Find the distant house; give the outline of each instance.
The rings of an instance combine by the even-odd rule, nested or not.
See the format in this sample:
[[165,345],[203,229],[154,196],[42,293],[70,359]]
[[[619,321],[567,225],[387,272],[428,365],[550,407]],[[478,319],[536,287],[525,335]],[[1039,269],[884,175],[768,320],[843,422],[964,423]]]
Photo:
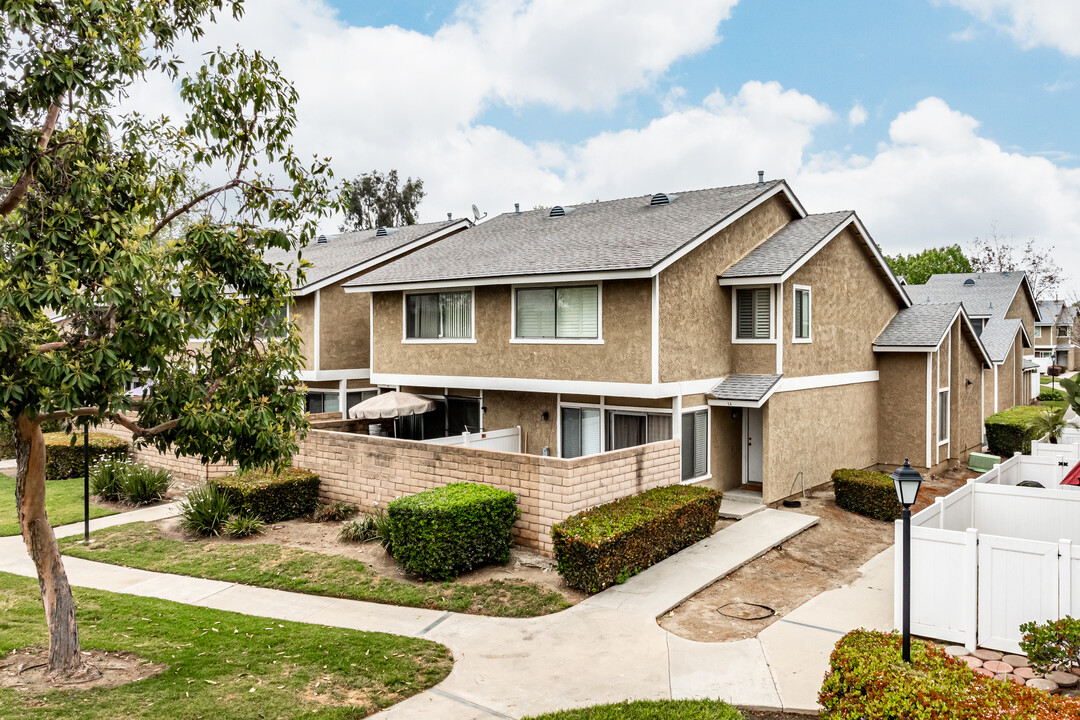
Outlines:
[[1071,371],[1080,369],[1080,346],[1073,330],[1078,308],[1061,300],[1039,301],[1040,316],[1035,326],[1034,345],[1036,358],[1049,359],[1052,364],[1061,366]]
[[[858,215],[850,211],[810,215],[784,180],[503,214],[377,267],[344,284],[345,293],[371,298],[371,384],[424,394],[438,401],[434,412],[399,424],[399,436],[418,439],[520,426],[524,434],[523,452],[571,458],[670,439],[680,439],[682,482],[759,492],[766,503],[828,481],[833,468],[894,466],[909,458],[915,466],[939,469],[981,447],[983,405],[1005,402],[1005,391],[990,387],[996,364],[979,334],[995,323],[975,322],[963,301],[916,303],[892,272]],[[1008,347],[1002,366],[1019,356],[1021,344]],[[1019,325],[1001,322],[1019,338],[1031,338]]]

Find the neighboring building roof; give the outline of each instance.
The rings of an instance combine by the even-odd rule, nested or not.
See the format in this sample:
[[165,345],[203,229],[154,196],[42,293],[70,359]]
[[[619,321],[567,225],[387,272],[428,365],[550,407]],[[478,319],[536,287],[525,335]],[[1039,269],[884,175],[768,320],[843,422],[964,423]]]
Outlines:
[[923,285],[907,285],[907,291],[914,304],[937,304],[962,302],[969,316],[976,317],[1003,318],[1017,293],[1023,286],[1034,304],[1035,300],[1024,271],[1007,272],[935,274]]
[[853,211],[841,211],[829,213],[809,215],[804,218],[792,221],[775,233],[720,275],[723,279],[771,276],[781,276],[842,225],[853,215]]
[[946,304],[928,304],[916,305],[899,311],[875,340],[873,346],[880,347],[936,348],[946,334],[962,307],[960,303],[948,303]]
[[718,400],[745,403],[759,403],[767,397],[783,376],[779,374],[730,374],[708,393]]
[[1026,371],[1037,370],[1039,369],[1039,365],[1029,360],[1024,359],[1023,363],[1022,370],[1026,372]]
[[[385,229],[385,235],[379,235],[380,229],[363,230],[331,236],[323,243],[314,242],[300,249],[300,256],[314,264],[307,269],[303,285],[294,288],[296,295],[304,295],[312,291],[343,274],[347,277],[353,271],[358,272],[375,261],[384,262],[413,245],[429,241],[440,231],[468,227],[469,221],[462,219],[454,219]],[[285,263],[296,261],[297,251],[288,252],[273,248],[264,255],[267,260]]]
[[783,181],[769,181],[760,186],[753,184],[683,192],[667,196],[671,203],[651,205],[654,196],[649,195],[562,207],[565,215],[551,218],[549,209],[501,214],[457,235],[417,251],[347,284],[352,287],[389,286],[418,283],[593,272],[602,273],[648,270],[715,231],[720,224],[774,195],[785,194],[800,216],[806,214]]
[[1062,310],[1064,303],[1058,299],[1051,301],[1038,301],[1038,305],[1040,317],[1037,321],[1039,324],[1050,325],[1054,324]]
[[1056,345],[1056,350],[1069,350],[1070,348],[1071,347],[1069,343],[1061,343]]
[[1000,319],[986,325],[981,335],[981,339],[988,352],[993,363],[997,364],[1004,362],[1013,346],[1018,331],[1023,333],[1026,339],[1026,332],[1023,327],[1022,321],[1018,319]]

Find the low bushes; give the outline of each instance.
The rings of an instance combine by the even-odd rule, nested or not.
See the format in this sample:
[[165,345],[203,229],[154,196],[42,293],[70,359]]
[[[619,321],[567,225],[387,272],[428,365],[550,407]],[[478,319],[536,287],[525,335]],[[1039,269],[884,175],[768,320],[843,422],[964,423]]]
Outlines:
[[818,700],[824,710],[819,717],[830,720],[853,720],[857,718],[901,718],[915,720],[975,720],[985,718],[1016,720],[1035,718],[1050,720],[1075,718],[1080,711],[1080,702],[979,675],[961,661],[948,655],[943,647],[918,641],[912,641],[910,666],[901,661],[901,639],[899,635],[857,630],[846,635],[838,642],[830,658],[830,669],[819,692]]
[[1064,391],[1051,388],[1043,388],[1040,390],[1039,399],[1041,401],[1063,401],[1068,399]]
[[597,592],[617,582],[621,582],[674,553],[708,536],[717,520],[722,494],[714,490],[694,486],[672,485],[651,490],[573,515],[551,528],[557,569],[569,586],[588,592]]
[[1024,623],[1019,627],[1023,635],[1020,645],[1021,651],[1028,656],[1032,666],[1038,671],[1046,673],[1055,670],[1069,671],[1073,667],[1080,666],[1080,621],[1068,616],[1062,619],[1052,620],[1042,624],[1031,622]]
[[216,486],[207,484],[190,492],[180,507],[180,524],[183,529],[192,534],[203,536],[217,536],[221,534],[230,518],[234,513],[234,508],[228,497]]
[[901,517],[901,508],[891,476],[879,472],[851,469],[837,469],[831,474],[836,504],[843,509],[875,519],[885,521],[891,521]]
[[131,462],[125,458],[119,459],[109,457],[91,466],[90,481],[91,490],[105,500],[112,501],[123,501],[136,505],[156,502],[163,499],[171,483],[171,475],[165,469],[153,468]]
[[[75,445],[72,444],[72,436],[62,432],[44,433],[44,439],[46,450],[46,480],[56,480],[79,476],[83,474],[84,460],[83,435],[81,431],[75,435]],[[128,455],[128,443],[123,439],[109,434],[92,432],[89,435],[90,464],[109,459],[125,459]]]
[[487,563],[505,563],[509,561],[512,544],[512,527],[519,514],[514,493],[489,486],[470,483],[454,483],[396,500],[389,504],[387,513],[390,521],[391,541],[389,550],[406,571],[426,579],[449,580],[463,572]]
[[[14,423],[9,417],[0,412],[0,460],[5,459],[11,459],[15,458],[15,450],[13,433],[14,431]],[[58,420],[44,421],[41,425],[43,433],[59,432],[62,428],[62,422]]]
[[1038,406],[1016,406],[990,416],[984,421],[989,452],[1006,459],[1018,452],[1030,453],[1032,440],[1035,439],[1032,424],[1035,419],[1045,409]]
[[276,472],[271,469],[241,472],[225,477],[208,480],[208,484],[214,487],[227,498],[235,512],[257,517],[268,523],[291,519],[314,512],[317,506],[320,481],[317,474],[298,468],[288,467]]

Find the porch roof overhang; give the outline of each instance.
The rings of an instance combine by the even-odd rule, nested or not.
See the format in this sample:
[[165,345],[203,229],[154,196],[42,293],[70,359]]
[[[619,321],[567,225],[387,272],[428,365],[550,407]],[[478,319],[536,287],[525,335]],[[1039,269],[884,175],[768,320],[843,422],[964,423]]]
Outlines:
[[708,392],[708,404],[713,406],[759,408],[768,400],[778,387],[783,374],[745,374],[733,373],[725,378]]

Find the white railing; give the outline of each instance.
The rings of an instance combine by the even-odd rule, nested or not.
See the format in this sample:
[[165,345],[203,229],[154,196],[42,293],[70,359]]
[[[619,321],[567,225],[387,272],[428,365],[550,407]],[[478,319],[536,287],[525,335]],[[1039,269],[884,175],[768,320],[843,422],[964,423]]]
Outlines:
[[521,428],[517,427],[493,431],[474,433],[464,433],[443,438],[436,438],[423,441],[429,444],[472,447],[482,449],[512,452],[521,452]]

